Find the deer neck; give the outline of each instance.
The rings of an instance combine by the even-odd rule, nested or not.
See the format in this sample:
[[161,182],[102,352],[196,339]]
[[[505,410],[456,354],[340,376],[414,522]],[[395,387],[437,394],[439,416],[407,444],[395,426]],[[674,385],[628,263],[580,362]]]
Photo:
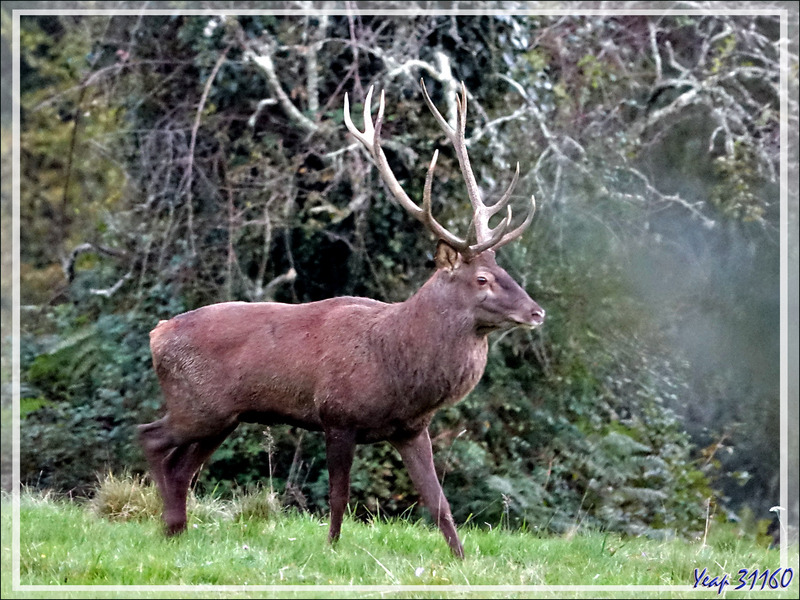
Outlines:
[[471,345],[485,340],[486,336],[477,332],[474,320],[474,313],[458,295],[453,293],[452,286],[446,281],[448,274],[440,270],[419,289],[414,295],[401,305],[404,313],[403,323],[407,324],[412,333],[430,341],[440,351],[445,347],[451,345]]
[[456,402],[465,396],[477,383],[484,371],[488,350],[487,336],[476,332],[473,315],[469,308],[452,299],[452,292],[443,278],[448,275],[439,272],[410,298],[404,302],[393,305],[383,323],[382,342],[384,358],[391,359],[391,367],[404,387],[411,384],[419,398],[426,398],[425,405],[431,408]]

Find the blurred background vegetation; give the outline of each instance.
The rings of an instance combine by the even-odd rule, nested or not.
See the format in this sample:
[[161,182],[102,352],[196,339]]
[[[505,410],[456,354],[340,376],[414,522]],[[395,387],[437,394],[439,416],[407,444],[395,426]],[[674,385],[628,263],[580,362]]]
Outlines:
[[[461,80],[471,93],[467,135],[475,173],[488,196],[504,189],[518,160],[522,168],[516,201],[537,196],[537,218],[524,238],[501,251],[499,261],[549,313],[545,328],[493,336],[486,375],[465,402],[442,411],[431,425],[438,468],[457,521],[561,532],[581,526],[656,536],[700,533],[707,517],[765,519],[779,502],[780,350],[779,15],[627,15],[420,14],[386,17],[332,3],[335,14],[313,14],[306,3],[272,3],[296,11],[292,16],[155,13],[20,16],[21,478],[25,485],[87,495],[104,471],[147,470],[133,430],[157,417],[161,395],[149,360],[148,333],[159,320],[208,303],[230,300],[303,302],[345,294],[402,302],[430,275],[434,239],[393,203],[363,151],[346,133],[341,112],[346,91],[357,114],[370,85],[386,91],[387,117],[382,136],[390,163],[411,196],[418,199],[432,151],[442,149],[434,187],[434,212],[447,227],[464,232],[470,215],[457,162],[422,100],[418,79],[424,78],[436,104],[448,110]],[[199,493],[220,493],[270,480],[288,506],[327,511],[327,480],[321,435],[287,427],[242,426],[215,454],[196,483]],[[353,507],[361,514],[401,514],[418,498],[393,448],[360,446],[353,471]],[[8,444],[10,279],[6,232],[10,231],[10,74],[3,70],[4,444]],[[757,7],[791,10],[789,129],[797,136],[797,9],[794,3],[758,3]],[[3,3],[3,53],[10,47],[13,3]],[[796,369],[793,376],[791,456],[797,456]],[[248,3],[193,3],[193,7],[244,8]],[[791,180],[797,182],[796,142],[789,158]],[[789,227],[798,227],[794,186]],[[4,452],[4,488],[9,485],[8,452]],[[115,8],[140,8],[145,3],[117,2]],[[797,264],[796,234],[789,255]]]

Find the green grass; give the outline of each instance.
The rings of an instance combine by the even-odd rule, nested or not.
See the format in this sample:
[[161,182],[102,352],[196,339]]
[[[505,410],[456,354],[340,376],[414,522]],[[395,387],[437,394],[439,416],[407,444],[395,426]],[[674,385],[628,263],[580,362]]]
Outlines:
[[[313,586],[336,585],[461,585],[590,585],[617,586],[616,590],[585,592],[535,592],[536,597],[681,597],[716,596],[716,591],[663,592],[623,591],[618,586],[645,585],[693,585],[695,568],[707,568],[711,574],[735,573],[741,568],[779,568],[779,551],[767,549],[730,526],[713,525],[706,544],[681,540],[660,541],[584,532],[570,536],[542,536],[496,529],[489,531],[465,527],[460,530],[467,558],[462,562],[453,558],[439,532],[426,524],[397,520],[362,523],[346,518],[341,541],[334,548],[327,543],[327,523],[312,515],[243,509],[244,503],[195,502],[187,534],[166,540],[158,517],[122,506],[119,513],[104,516],[96,505],[25,493],[20,501],[21,557],[21,585],[260,585],[309,585],[305,592],[190,590],[179,592],[149,591],[11,591],[11,500],[5,496],[2,501],[2,597],[80,598],[87,597],[278,597],[384,597],[376,590],[341,592],[318,590]],[[531,597],[532,591],[443,591],[392,591],[390,597]],[[789,588],[782,591],[734,593],[735,597],[798,597],[797,572]],[[798,566],[797,545],[790,549],[790,566]]]

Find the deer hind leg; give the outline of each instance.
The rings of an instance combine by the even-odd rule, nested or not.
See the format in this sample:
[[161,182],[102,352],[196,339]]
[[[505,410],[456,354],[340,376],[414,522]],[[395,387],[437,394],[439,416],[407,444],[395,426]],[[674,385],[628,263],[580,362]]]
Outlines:
[[164,519],[168,535],[175,535],[185,530],[187,521],[186,504],[189,487],[194,477],[202,466],[233,430],[234,426],[217,435],[183,443],[168,454],[163,462],[165,487],[164,500]]
[[459,558],[464,558],[463,548],[457,534],[450,507],[441,487],[435,471],[429,434],[426,427],[417,437],[407,440],[391,442],[399,452],[408,471],[413,483],[420,494],[423,502],[430,512],[434,520],[444,536],[454,555]]
[[150,468],[150,473],[163,499],[165,497],[166,487],[164,476],[163,462],[168,453],[176,447],[169,433],[167,419],[165,417],[155,422],[138,426],[139,440]]
[[333,543],[339,539],[344,512],[348,504],[350,491],[350,472],[353,460],[355,447],[355,432],[351,430],[332,429],[325,431],[327,465],[329,473],[330,505],[331,517],[330,515],[329,541]]
[[235,429],[235,424],[221,432],[204,438],[180,442],[170,432],[167,416],[156,422],[140,426],[139,436],[151,469],[151,473],[159,489],[164,504],[163,515],[168,536],[182,532],[186,527],[186,501],[189,487],[194,476],[202,465],[213,453],[230,433]]

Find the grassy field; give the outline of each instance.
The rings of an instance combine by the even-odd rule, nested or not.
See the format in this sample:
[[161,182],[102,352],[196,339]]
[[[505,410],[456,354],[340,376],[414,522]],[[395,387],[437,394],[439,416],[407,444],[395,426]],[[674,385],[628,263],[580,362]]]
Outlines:
[[[233,505],[218,501],[194,503],[187,535],[165,540],[154,507],[145,502],[138,513],[125,506],[110,513],[112,517],[127,513],[127,521],[100,515],[96,506],[24,493],[21,500],[20,573],[22,586],[61,586],[58,590],[32,588],[12,590],[12,509],[10,497],[2,497],[2,598],[261,597],[558,597],[682,597],[717,596],[718,588],[693,589],[696,569],[713,577],[727,573],[732,583],[724,588],[721,596],[798,598],[797,545],[790,549],[790,565],[796,569],[789,588],[773,590],[758,591],[762,579],[749,578],[743,592],[734,592],[739,569],[779,569],[779,550],[771,550],[730,526],[712,525],[706,544],[681,540],[658,541],[584,532],[571,536],[540,536],[529,533],[464,527],[460,531],[467,557],[463,562],[452,558],[439,532],[423,523],[398,520],[364,523],[346,519],[341,540],[334,548],[326,543],[327,523],[309,514],[275,512],[263,502]],[[585,590],[570,588],[506,589],[480,586],[610,586]],[[127,586],[117,589],[78,589],[63,586]],[[662,590],[629,586],[680,586],[684,589]],[[188,586],[184,588],[146,588],[129,586]],[[263,586],[304,586],[268,589]],[[324,586],[372,586],[346,588]]]

